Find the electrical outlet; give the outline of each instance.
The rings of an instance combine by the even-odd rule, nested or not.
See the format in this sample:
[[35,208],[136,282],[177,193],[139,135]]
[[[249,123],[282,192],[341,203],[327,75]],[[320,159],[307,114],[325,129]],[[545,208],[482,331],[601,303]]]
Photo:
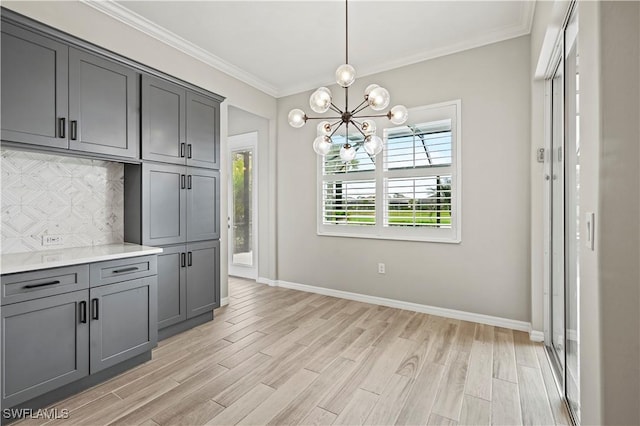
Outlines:
[[43,235],[42,238],[42,246],[53,246],[62,245],[64,244],[64,240],[62,235]]
[[378,273],[381,274],[385,274],[386,272],[385,264],[383,263],[378,263]]

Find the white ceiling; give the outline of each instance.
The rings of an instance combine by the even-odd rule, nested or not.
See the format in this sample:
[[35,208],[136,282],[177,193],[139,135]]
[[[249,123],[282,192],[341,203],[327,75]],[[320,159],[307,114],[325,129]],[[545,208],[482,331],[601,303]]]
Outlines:
[[[333,83],[335,69],[345,61],[344,1],[336,1],[100,1],[84,0],[88,4],[274,96],[279,97]],[[352,0],[349,4],[350,62],[356,69],[359,77],[530,33],[535,2],[531,1],[372,1]]]

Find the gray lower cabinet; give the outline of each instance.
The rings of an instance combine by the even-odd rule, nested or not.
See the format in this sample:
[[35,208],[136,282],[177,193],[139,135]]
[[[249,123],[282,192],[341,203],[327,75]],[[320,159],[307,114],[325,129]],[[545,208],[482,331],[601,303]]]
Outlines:
[[187,292],[186,245],[179,245],[177,246],[163,247],[163,253],[158,255],[158,293],[158,330],[181,322],[187,320]]
[[191,318],[212,310],[220,306],[220,287],[219,283],[220,269],[220,240],[187,244],[187,318]]
[[89,327],[87,315],[88,291],[82,290],[3,306],[1,311],[2,327],[2,403],[4,407],[10,407],[33,398],[79,379],[89,374]]
[[158,329],[169,327],[208,312],[220,306],[220,241],[205,241],[201,242],[162,247],[164,252],[158,256]]
[[142,243],[148,245],[162,245],[183,243],[189,241],[201,241],[219,238],[219,220],[220,184],[218,171],[163,164],[143,163],[142,171]]
[[69,147],[74,150],[134,158],[138,158],[139,136],[139,74],[133,70],[117,63],[76,49],[69,49]]
[[139,279],[106,285],[90,289],[90,369],[91,375],[135,356],[151,350],[157,342],[157,302],[156,277],[146,277]]
[[1,38],[1,111],[2,121],[1,140],[59,148],[68,148],[68,141],[66,132],[68,107],[68,49],[66,45],[3,21]]

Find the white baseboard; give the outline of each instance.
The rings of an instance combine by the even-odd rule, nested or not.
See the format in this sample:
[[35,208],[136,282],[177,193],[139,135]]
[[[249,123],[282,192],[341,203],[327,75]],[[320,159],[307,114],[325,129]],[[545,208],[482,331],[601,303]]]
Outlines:
[[268,278],[262,277],[258,277],[256,280],[256,282],[262,284],[266,284],[270,286],[278,286],[278,284],[276,280],[273,280]]
[[537,330],[530,329],[529,332],[530,340],[536,342],[543,342],[544,340],[544,332]]
[[392,299],[349,292],[321,287],[313,286],[278,280],[268,280],[275,284],[268,284],[296,290],[330,296],[372,304],[385,306],[434,315],[449,318],[468,321],[511,329],[520,331],[529,332],[531,340],[538,341],[542,340],[537,340],[543,333],[531,330],[531,324],[527,322],[480,314],[414,303]]
[[229,297],[223,297],[222,299],[221,297],[221,302],[220,307],[225,306],[229,304]]

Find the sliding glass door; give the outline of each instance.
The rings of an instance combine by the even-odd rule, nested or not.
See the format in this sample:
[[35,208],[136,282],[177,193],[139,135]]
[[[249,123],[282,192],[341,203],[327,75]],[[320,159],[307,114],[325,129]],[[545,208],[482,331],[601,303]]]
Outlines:
[[550,103],[551,140],[549,152],[550,172],[547,178],[550,183],[549,197],[550,205],[550,246],[549,273],[550,279],[548,331],[546,343],[563,392],[575,421],[579,422],[580,417],[579,392],[579,299],[580,280],[579,273],[580,251],[580,202],[579,198],[580,180],[579,96],[578,10],[575,6],[563,32],[562,49],[556,60],[557,67],[549,81]]

